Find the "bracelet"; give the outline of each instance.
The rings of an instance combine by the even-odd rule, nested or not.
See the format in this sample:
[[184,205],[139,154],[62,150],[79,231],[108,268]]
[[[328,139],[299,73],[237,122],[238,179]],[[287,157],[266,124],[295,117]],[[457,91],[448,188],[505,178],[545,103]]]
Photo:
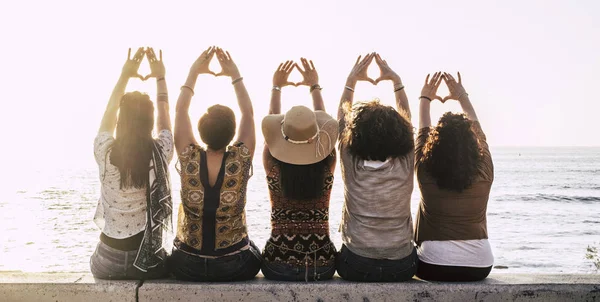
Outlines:
[[406,87],[403,85],[399,87],[394,89],[394,92],[398,92],[404,89]]
[[319,84],[315,84],[311,86],[309,92],[310,93],[312,93],[315,89],[322,90],[322,88]]
[[164,75],[163,77],[157,78],[156,81],[159,82],[160,81],[164,81],[165,79]]
[[459,100],[464,96],[468,96],[468,93],[465,92],[461,94],[457,99],[458,100]]
[[281,92],[281,87],[280,87],[276,85],[275,84],[272,88],[273,91],[276,91],[274,90]]
[[192,93],[193,96],[195,93],[193,89],[194,88],[189,87],[191,86],[183,85],[180,89],[186,88],[190,90]]
[[243,80],[243,77],[240,77],[232,81],[232,85],[234,85],[239,82]]
[[168,93],[158,93],[157,95],[158,97],[165,96],[163,97],[168,97]]
[[419,99],[424,98],[431,102],[432,100],[432,99],[426,96],[420,96]]
[[345,89],[350,90],[348,91],[354,92],[354,89],[353,88],[349,86],[345,86]]

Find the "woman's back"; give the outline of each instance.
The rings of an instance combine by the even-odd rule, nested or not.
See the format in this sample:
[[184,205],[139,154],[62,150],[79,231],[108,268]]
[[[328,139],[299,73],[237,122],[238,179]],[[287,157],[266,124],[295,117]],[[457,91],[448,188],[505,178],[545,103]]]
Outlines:
[[[333,265],[335,258],[335,248],[329,237],[329,205],[331,189],[333,184],[333,175],[329,164],[322,165],[324,175],[321,190],[316,197],[307,200],[286,197],[281,182],[281,164],[275,162],[267,175],[267,180],[272,210],[271,215],[272,233],[266,245],[264,255],[265,261],[276,263],[282,263],[300,267],[323,266]],[[335,161],[335,156],[330,156],[326,161]]]
[[[218,156],[213,157],[210,164],[205,150],[199,146],[191,145],[180,156],[182,189],[181,194],[182,202],[179,209],[177,238],[174,243],[182,250],[196,254],[210,256],[220,256],[237,251],[249,244],[245,218],[245,207],[247,183],[250,177],[252,157],[247,147],[243,143],[239,143],[228,147],[227,152],[222,155],[220,164],[217,160]],[[211,182],[211,173],[213,177]]]

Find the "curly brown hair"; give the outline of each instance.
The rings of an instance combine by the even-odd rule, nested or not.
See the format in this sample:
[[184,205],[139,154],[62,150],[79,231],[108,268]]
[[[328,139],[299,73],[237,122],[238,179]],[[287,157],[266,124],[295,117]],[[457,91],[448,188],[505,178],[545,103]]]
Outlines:
[[438,186],[443,189],[461,192],[471,186],[477,175],[478,171],[478,166],[481,156],[481,150],[476,136],[471,127],[473,122],[467,118],[464,114],[454,114],[450,112],[446,112],[440,119],[437,125],[431,132],[423,148],[423,157],[421,161],[425,168],[431,175],[435,179]]
[[401,114],[392,107],[380,104],[378,100],[373,101],[358,103],[352,108],[346,110],[349,116],[346,127],[342,132],[340,143],[346,146],[350,154],[364,160],[373,160],[384,161],[389,158],[397,158],[405,156],[414,150],[414,132],[413,127],[410,121],[406,116]]

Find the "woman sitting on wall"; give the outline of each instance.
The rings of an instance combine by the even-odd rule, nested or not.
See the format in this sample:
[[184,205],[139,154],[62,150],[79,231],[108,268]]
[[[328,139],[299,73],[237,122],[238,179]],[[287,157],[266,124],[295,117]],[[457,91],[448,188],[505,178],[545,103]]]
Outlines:
[[[272,210],[271,215],[272,232],[263,252],[264,262],[261,270],[267,279],[287,281],[310,281],[331,279],[335,271],[335,260],[336,250],[329,236],[329,202],[336,160],[334,147],[338,136],[338,125],[336,120],[326,113],[318,82],[318,75],[312,62],[302,58],[303,69],[291,61],[283,62],[274,74],[272,94],[269,113],[263,120],[262,129],[265,139],[263,162],[266,173]],[[303,106],[292,107],[285,115],[281,113],[281,90],[284,86],[297,85],[288,81],[288,76],[295,67],[303,74],[304,79],[299,85],[309,85],[315,111]]]
[[[100,170],[101,194],[94,219],[95,223],[101,229],[100,242],[90,260],[91,273],[96,277],[103,279],[148,279],[164,277],[167,272],[165,264],[166,252],[163,246],[163,232],[169,230],[171,226],[172,206],[168,173],[168,165],[173,155],[173,137],[171,131],[165,71],[161,52],[159,60],[151,47],[146,50],[139,48],[132,59],[128,58],[121,75],[112,93],[97,136],[94,143],[94,154]],[[157,82],[157,104],[158,110],[156,126],[159,132],[157,139],[153,139],[152,134],[154,127],[154,107],[148,95],[137,92],[124,93],[128,80],[134,76],[144,80],[149,77],[155,77]],[[138,74],[138,69],[145,53],[150,63],[151,73],[145,78]],[[112,136],[116,126],[116,139]]]
[[[486,214],[489,195],[494,177],[492,158],[483,132],[474,109],[462,84],[459,72],[457,81],[449,73],[436,73],[429,82],[428,76],[420,98],[420,112],[419,133],[416,146],[416,163],[415,167],[421,192],[421,199],[417,215],[415,241],[418,245],[419,267],[416,275],[421,279],[437,281],[475,281],[484,279],[491,271],[494,259],[488,239]],[[445,113],[440,119],[436,127],[431,128],[430,103],[434,98],[444,102],[451,99],[458,100],[463,110],[464,114]],[[435,93],[442,80],[447,84],[450,95],[442,99]]]
[[[177,104],[175,127],[175,144],[180,160],[181,192],[182,201],[178,214],[178,226],[172,255],[169,263],[173,273],[177,279],[191,281],[236,281],[253,279],[260,269],[261,257],[258,248],[250,241],[247,231],[245,211],[247,183],[251,175],[252,160],[255,146],[255,131],[252,104],[238,69],[228,52],[212,47],[202,53],[192,66],[185,85],[181,87],[181,91]],[[195,140],[188,112],[198,74],[208,74],[231,77],[242,116],[235,144],[229,145],[236,132],[236,120],[233,112],[230,108],[220,105],[211,106],[198,122],[200,137],[207,147],[201,147]],[[215,54],[223,71],[217,74],[209,70],[209,64]]]
[[[338,115],[341,137],[339,147],[340,151],[345,200],[342,216],[341,229],[343,244],[337,260],[337,272],[343,279],[355,281],[382,282],[404,281],[412,279],[417,269],[417,254],[412,241],[413,229],[410,204],[414,178],[414,141],[408,100],[401,79],[377,53],[370,53],[361,61],[359,57],[347,80],[339,107]],[[397,110],[390,106],[385,106],[376,101],[359,104],[352,108],[353,97],[355,86],[358,81],[368,81],[375,84],[381,81],[392,81]],[[374,58],[381,72],[380,77],[374,81],[367,76],[367,69]]]

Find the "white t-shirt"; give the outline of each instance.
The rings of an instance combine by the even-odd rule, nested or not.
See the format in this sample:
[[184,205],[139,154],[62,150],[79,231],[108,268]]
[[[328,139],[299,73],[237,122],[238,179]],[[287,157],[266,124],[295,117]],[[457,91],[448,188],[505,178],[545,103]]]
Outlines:
[[429,264],[448,266],[477,267],[482,268],[493,266],[494,259],[491,247],[487,239],[481,239],[479,240],[458,240],[436,241],[423,241],[417,249],[419,260]]
[[[110,163],[110,148],[115,140],[111,133],[107,132],[100,132],[96,137],[94,143],[94,151],[95,159],[99,167],[99,175],[101,183],[101,193],[94,218],[94,221],[104,234],[112,238],[121,239],[127,238],[139,233],[145,229],[146,219],[146,188],[132,188],[120,189],[120,174],[118,168]],[[170,164],[173,157],[173,136],[170,130],[161,130],[156,141]]]

